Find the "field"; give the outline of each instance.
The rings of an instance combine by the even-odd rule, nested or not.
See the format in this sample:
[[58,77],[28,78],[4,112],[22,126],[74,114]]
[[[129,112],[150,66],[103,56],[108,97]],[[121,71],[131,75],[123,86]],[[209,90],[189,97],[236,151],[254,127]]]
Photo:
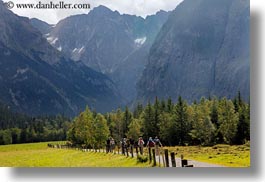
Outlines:
[[43,143],[29,144],[22,144],[12,145],[0,146],[0,166],[3,167],[150,167],[149,163],[137,163],[136,159],[119,155],[101,153],[87,152],[83,152],[78,150],[68,149],[58,149],[48,148],[47,143]]
[[197,161],[210,163],[214,164],[218,164],[223,166],[232,167],[250,167],[250,148],[249,144],[245,144],[247,145],[234,146],[224,145],[218,145],[211,147],[187,146],[189,147],[164,147],[169,149],[169,151],[177,153],[176,157],[181,157],[181,155],[183,155],[185,159],[191,160],[195,160]]
[[[60,149],[48,148],[47,143],[43,143],[10,145],[0,146],[0,166],[5,167],[151,167],[151,164],[147,163],[137,163],[136,158],[127,157],[120,155],[90,152],[83,152],[79,150],[71,149]],[[177,157],[181,157],[182,154],[185,159],[216,164],[229,167],[250,167],[250,146],[248,145],[233,146],[225,145],[218,145],[211,147],[188,146],[186,147],[163,147],[169,149],[169,152],[175,152]]]

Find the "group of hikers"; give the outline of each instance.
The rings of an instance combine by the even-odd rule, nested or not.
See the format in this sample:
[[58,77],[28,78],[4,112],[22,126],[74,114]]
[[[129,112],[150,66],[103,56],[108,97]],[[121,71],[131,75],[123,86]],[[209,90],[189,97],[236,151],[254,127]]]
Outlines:
[[[156,154],[157,156],[159,153],[159,148],[162,147],[162,144],[157,136],[153,139],[152,137],[149,137],[148,141],[146,142],[146,146],[142,136],[141,138],[140,136],[137,141],[131,138],[127,139],[126,137],[123,137],[119,144],[121,144],[117,147],[120,147],[123,155],[128,154],[128,152],[133,153],[133,149],[135,148],[137,154],[138,152],[142,155],[143,155],[145,146],[149,148],[155,148]],[[113,152],[115,148],[115,140],[111,137],[109,137],[106,142],[106,153]]]

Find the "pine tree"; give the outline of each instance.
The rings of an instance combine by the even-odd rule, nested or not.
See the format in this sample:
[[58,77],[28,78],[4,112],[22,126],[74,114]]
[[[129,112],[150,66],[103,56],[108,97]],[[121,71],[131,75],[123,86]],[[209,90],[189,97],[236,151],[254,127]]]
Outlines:
[[154,128],[153,133],[154,131],[155,135],[158,135],[159,131],[159,127],[158,126],[160,122],[160,117],[159,117],[161,112],[161,108],[160,103],[158,99],[158,97],[156,97],[154,105],[154,123],[153,121]]
[[167,107],[166,111],[170,113],[173,112],[174,105],[173,105],[171,97],[169,97],[167,101]]
[[176,139],[178,140],[178,144],[183,146],[186,142],[188,142],[189,135],[191,127],[190,126],[188,121],[187,104],[183,101],[181,97],[180,98],[179,96],[178,101],[175,107],[174,117],[176,128]]
[[156,125],[155,126],[154,119],[154,110],[150,102],[148,102],[147,106],[146,106],[142,115],[144,130],[144,135],[147,137],[145,138],[157,135],[157,133],[154,133]]
[[175,137],[174,139],[175,130],[176,130],[173,118],[171,114],[164,112],[160,115],[159,132],[160,130],[159,134],[160,138],[163,143],[163,144],[171,146],[175,144],[176,144]]
[[249,137],[250,131],[250,127],[249,112],[248,105],[245,105],[241,103],[241,105],[238,112],[239,116],[238,126],[237,127],[237,132],[234,141],[235,144],[244,144],[246,140],[248,140],[251,138]]
[[129,110],[127,106],[126,105],[125,111],[123,115],[123,133],[124,131],[123,135],[125,135],[128,130],[129,124],[131,123],[133,116],[131,112]]
[[137,119],[139,119],[139,118],[143,111],[143,105],[142,104],[138,102],[137,105],[137,106],[134,111],[133,113],[133,117]]

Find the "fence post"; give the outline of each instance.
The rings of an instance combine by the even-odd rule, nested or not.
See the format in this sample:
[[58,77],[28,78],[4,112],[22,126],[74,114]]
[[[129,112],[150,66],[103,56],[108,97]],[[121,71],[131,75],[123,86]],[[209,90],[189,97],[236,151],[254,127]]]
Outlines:
[[152,159],[151,153],[151,149],[152,148],[148,147],[149,159],[149,163],[151,163]]
[[127,157],[129,157],[129,153],[127,145],[125,149],[126,151]]
[[153,161],[153,166],[156,166],[156,160],[155,149],[152,149],[153,159],[154,163]]
[[132,159],[134,157],[133,152],[133,146],[131,144],[131,153]]
[[171,155],[172,167],[176,167],[175,153],[173,152],[171,152]]
[[169,160],[168,153],[168,149],[165,149],[165,157],[166,167],[169,167]]
[[182,167],[184,167],[188,165],[188,161],[186,159],[182,159],[181,162]]
[[136,153],[138,157],[138,147],[134,148],[136,149]]

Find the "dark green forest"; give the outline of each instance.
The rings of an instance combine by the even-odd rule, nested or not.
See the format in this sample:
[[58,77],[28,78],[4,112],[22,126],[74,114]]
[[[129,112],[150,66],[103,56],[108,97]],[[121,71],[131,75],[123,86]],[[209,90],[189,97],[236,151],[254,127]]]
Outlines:
[[141,136],[146,140],[150,137],[158,136],[163,144],[168,146],[183,145],[198,145],[209,146],[217,144],[243,144],[250,139],[250,104],[245,102],[241,99],[240,92],[235,99],[231,100],[224,98],[219,99],[215,97],[207,99],[203,97],[200,101],[189,104],[180,97],[176,103],[173,103],[171,99],[163,100],[156,99],[152,103],[148,102],[145,106],[140,103],[131,111],[128,107],[107,113],[103,115],[94,111],[91,111],[88,107],[76,117],[72,119],[60,115],[56,116],[46,116],[32,117],[22,114],[12,112],[7,106],[0,104],[0,145],[9,144],[50,141],[57,141],[68,140],[73,144],[96,148],[104,147],[108,137],[113,137],[117,144],[124,137],[130,138],[136,140]]
[[13,112],[8,108],[10,107],[0,104],[0,145],[10,144],[27,143],[50,141],[66,140],[66,133],[69,128],[71,119],[67,118],[60,115],[56,116],[47,116],[31,117],[26,115]]

